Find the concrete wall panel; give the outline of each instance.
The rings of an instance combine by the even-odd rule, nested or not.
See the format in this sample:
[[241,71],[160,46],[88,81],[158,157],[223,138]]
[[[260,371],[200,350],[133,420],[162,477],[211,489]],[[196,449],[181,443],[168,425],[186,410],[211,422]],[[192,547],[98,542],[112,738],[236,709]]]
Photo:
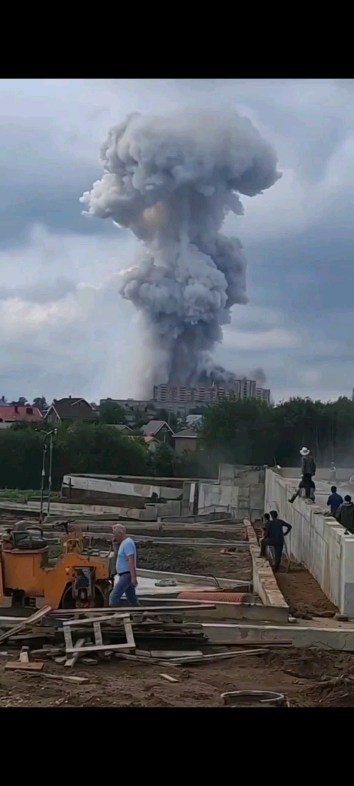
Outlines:
[[354,615],[354,535],[345,535],[345,530],[334,518],[323,515],[322,509],[312,503],[299,498],[292,504],[288,501],[293,489],[293,485],[288,485],[286,479],[268,468],[266,472],[265,493],[265,510],[276,509],[281,517],[292,525],[292,530],[286,541],[287,549],[294,560],[304,564],[318,582],[327,596],[343,612],[353,619]]

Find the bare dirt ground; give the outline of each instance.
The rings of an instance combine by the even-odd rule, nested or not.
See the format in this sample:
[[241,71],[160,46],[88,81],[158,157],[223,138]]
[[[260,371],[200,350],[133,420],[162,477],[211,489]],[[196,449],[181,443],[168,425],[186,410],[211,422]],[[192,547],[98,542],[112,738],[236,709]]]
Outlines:
[[[143,707],[222,707],[223,703],[220,694],[228,690],[271,690],[286,694],[291,707],[312,706],[354,706],[354,682],[350,679],[354,674],[354,655],[319,650],[299,650],[292,648],[269,652],[259,655],[239,655],[233,660],[184,668],[130,663],[113,656],[110,662],[84,667],[79,662],[72,671],[51,662],[43,666],[47,674],[72,674],[89,677],[90,683],[78,685],[46,679],[43,675],[33,677],[29,674],[8,672],[4,670],[5,657],[0,659],[0,707],[86,707],[90,706]],[[178,679],[178,683],[169,683],[161,677],[161,673],[166,673]]]
[[290,608],[292,615],[304,618],[309,618],[322,616],[327,617],[333,617],[338,610],[328,599],[317,582],[309,572],[302,566],[292,564],[289,572],[286,572],[286,567],[282,566],[279,572],[275,574],[278,585],[284,597]]
[[249,581],[252,581],[252,567],[250,555],[248,549],[238,550],[237,556],[221,555],[221,547],[198,547],[174,545],[164,545],[142,542],[138,544],[138,567],[153,570],[179,572]]
[[[338,610],[328,599],[317,582],[308,570],[301,565],[292,563],[288,572],[286,558],[283,556],[281,568],[279,572],[274,574],[276,578],[279,588],[289,606],[291,614],[296,617],[306,619],[310,619],[314,617],[333,617]],[[263,536],[262,527],[260,522],[255,522],[255,528],[258,539]]]

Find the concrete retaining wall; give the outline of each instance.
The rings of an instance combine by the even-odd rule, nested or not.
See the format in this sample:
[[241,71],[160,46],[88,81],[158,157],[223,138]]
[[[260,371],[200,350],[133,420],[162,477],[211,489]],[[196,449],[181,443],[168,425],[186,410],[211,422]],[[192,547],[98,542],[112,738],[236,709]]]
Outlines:
[[267,469],[265,487],[265,510],[276,509],[281,517],[292,525],[292,530],[286,540],[287,549],[294,560],[304,564],[318,582],[326,595],[340,610],[351,618],[354,618],[354,535],[345,535],[345,530],[334,518],[323,515],[322,509],[309,501],[297,498],[293,504],[287,502],[295,489],[294,485],[289,485],[285,479],[272,470]]
[[265,471],[264,467],[239,467],[235,465],[221,464],[219,470],[219,481],[204,481],[199,483],[198,513],[218,512],[231,513],[234,518],[247,518],[254,519],[259,517],[263,514]]

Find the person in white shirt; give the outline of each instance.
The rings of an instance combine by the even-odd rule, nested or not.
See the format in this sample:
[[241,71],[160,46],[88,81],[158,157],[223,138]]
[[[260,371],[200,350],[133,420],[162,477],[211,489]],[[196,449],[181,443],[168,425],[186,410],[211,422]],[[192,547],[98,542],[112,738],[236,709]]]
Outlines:
[[124,593],[130,605],[139,605],[136,595],[135,589],[137,585],[136,562],[136,547],[132,538],[127,535],[125,527],[121,525],[117,525],[113,527],[113,542],[119,543],[116,566],[118,578],[110,595],[109,606],[117,606]]

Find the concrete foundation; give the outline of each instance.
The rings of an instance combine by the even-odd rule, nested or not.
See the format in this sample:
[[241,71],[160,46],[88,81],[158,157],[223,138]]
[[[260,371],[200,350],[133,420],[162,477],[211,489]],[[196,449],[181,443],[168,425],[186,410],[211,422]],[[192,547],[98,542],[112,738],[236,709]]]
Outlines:
[[250,624],[242,623],[235,625],[224,623],[203,623],[203,629],[211,644],[220,645],[232,645],[236,642],[257,642],[263,640],[285,640],[290,641],[294,646],[299,648],[315,646],[343,651],[354,652],[354,628],[324,627],[322,619],[317,625],[313,619],[310,625],[306,625],[304,620],[302,626],[292,625],[263,625],[259,623]]

